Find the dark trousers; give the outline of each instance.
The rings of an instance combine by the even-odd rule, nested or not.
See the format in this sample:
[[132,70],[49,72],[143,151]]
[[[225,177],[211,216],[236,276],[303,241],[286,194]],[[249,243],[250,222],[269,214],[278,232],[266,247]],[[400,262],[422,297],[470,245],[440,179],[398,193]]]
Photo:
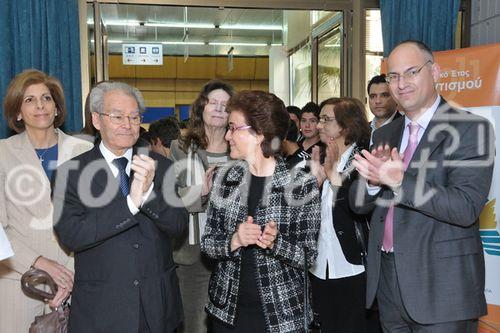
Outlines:
[[313,307],[319,314],[321,325],[321,333],[336,333],[340,332],[345,333],[361,333],[370,332],[369,328],[370,324],[368,311],[365,308],[366,273],[362,273],[354,276],[338,279],[331,279],[323,280],[311,275],[311,283],[313,295]]
[[404,306],[401,295],[395,267],[394,254],[382,252],[381,257],[381,273],[377,295],[380,315],[380,319],[383,331],[387,333],[455,333],[477,333],[478,324],[478,320],[469,320],[450,322],[431,324],[420,324],[411,319]]

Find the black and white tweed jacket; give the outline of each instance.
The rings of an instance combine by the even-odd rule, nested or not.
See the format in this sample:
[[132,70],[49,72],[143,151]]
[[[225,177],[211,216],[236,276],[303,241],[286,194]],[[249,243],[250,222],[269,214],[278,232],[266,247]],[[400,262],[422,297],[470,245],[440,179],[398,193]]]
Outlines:
[[[271,220],[277,222],[279,231],[272,250],[264,250],[259,248],[256,252],[257,281],[268,332],[303,332],[304,300],[304,259],[311,266],[317,254],[316,246],[320,223],[320,196],[316,179],[309,174],[299,170],[288,171],[282,158],[278,158],[275,172],[270,180],[265,186],[264,195],[256,210],[253,222],[262,226]],[[247,219],[247,209],[249,182],[251,176],[246,162],[238,161],[231,166],[218,171],[211,192],[207,211],[208,217],[205,231],[201,244],[202,251],[218,262],[212,274],[209,286],[209,301],[206,308],[209,313],[229,325],[234,325],[237,312],[237,303],[241,263],[241,248],[231,253],[230,248],[231,239],[236,229],[236,225]],[[308,315],[312,320],[312,313],[309,308]],[[304,248],[308,251],[306,259]]]

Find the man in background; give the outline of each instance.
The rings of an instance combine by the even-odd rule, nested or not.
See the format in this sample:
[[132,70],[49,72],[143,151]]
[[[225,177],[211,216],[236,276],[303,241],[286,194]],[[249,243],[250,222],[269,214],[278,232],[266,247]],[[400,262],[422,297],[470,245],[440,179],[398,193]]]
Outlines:
[[149,131],[150,137],[151,147],[153,151],[162,155],[169,158],[171,153],[170,148],[171,142],[179,137],[180,133],[180,129],[178,120],[174,117],[168,117],[163,119],[157,120],[150,124]]
[[372,141],[374,131],[400,117],[401,115],[397,110],[397,103],[391,95],[388,84],[387,85],[385,74],[383,74],[372,77],[367,86],[368,99],[370,110],[374,117],[370,123],[371,131],[371,136],[370,145]]

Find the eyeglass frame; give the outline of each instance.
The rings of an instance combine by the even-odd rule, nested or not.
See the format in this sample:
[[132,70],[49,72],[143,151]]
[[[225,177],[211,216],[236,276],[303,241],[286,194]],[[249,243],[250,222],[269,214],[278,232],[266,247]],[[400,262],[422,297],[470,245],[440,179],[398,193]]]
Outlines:
[[324,115],[323,115],[319,117],[318,123],[321,123],[322,124],[331,122],[336,119],[335,117],[331,117]]
[[242,125],[231,128],[230,124],[227,128],[227,131],[231,133],[232,136],[236,131],[243,130],[252,128],[252,126],[248,125]]
[[402,73],[403,74],[394,73],[390,73],[386,74],[386,78],[385,79],[388,84],[394,83],[398,83],[402,76],[405,80],[411,80],[415,79],[425,66],[430,63],[431,65],[435,63],[431,60],[427,60],[424,64],[417,69],[409,69]]
[[[101,112],[103,113],[97,113],[100,115],[104,115],[109,117],[111,122],[112,123],[116,125],[123,125],[125,122],[125,118],[128,118],[130,124],[135,125],[140,125],[143,121],[144,117],[140,114],[138,115],[139,121],[138,123],[132,120],[132,117],[136,117],[137,116],[133,116],[127,115],[129,116],[124,115],[109,113]],[[123,119],[121,121],[116,117]]]

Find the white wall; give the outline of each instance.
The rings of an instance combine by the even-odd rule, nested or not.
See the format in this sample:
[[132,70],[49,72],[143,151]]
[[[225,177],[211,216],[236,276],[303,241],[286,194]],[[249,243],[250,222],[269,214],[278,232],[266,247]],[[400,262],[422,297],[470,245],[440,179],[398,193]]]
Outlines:
[[284,38],[286,49],[289,50],[295,47],[307,38],[308,38],[311,32],[310,15],[309,11],[286,10],[283,12],[284,18]]
[[284,46],[271,46],[269,52],[269,92],[273,93],[277,96],[282,99],[286,106],[290,104],[289,84],[289,59],[286,51]]
[[492,44],[500,42],[500,0],[471,0],[471,46],[485,44]]

